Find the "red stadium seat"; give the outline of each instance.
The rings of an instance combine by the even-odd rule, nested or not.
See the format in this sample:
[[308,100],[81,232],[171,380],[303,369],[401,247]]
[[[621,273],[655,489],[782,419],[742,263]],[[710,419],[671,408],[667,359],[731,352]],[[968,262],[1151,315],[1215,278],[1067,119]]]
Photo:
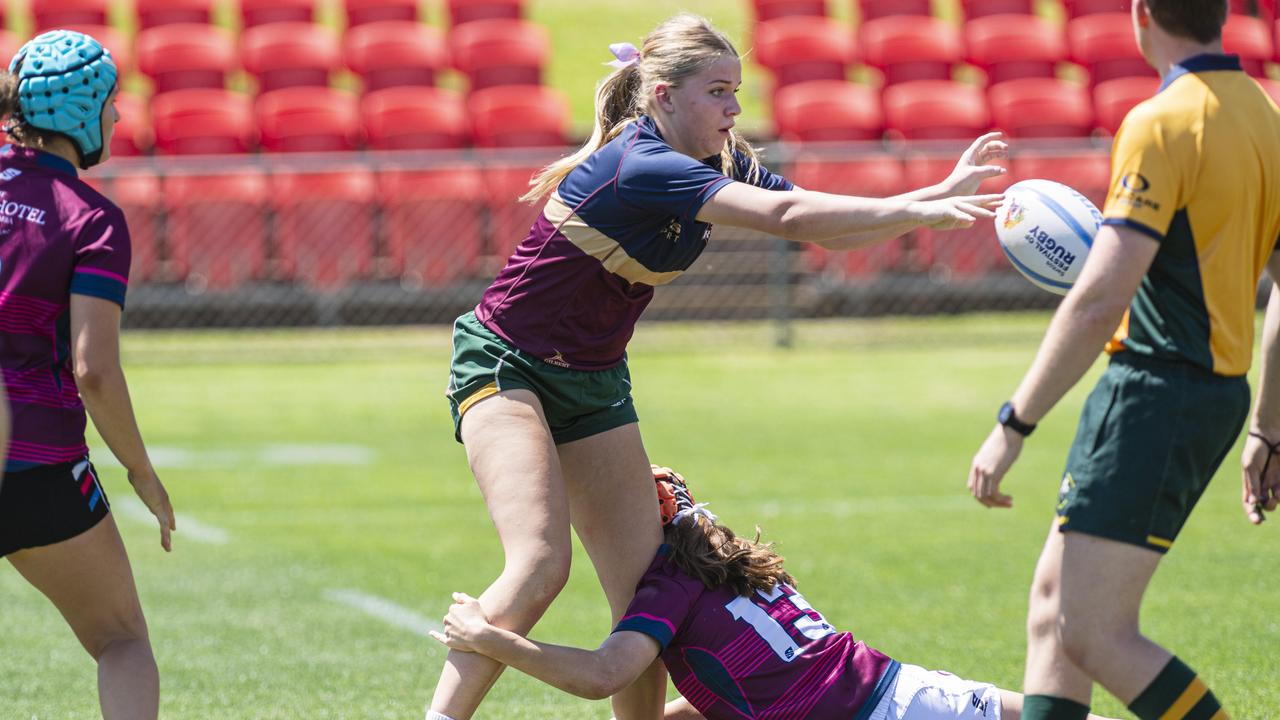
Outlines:
[[485,192],[482,172],[471,163],[423,170],[384,170],[378,176],[378,196],[382,202],[385,258],[389,261],[388,274],[412,285],[439,286],[465,277],[477,275],[479,258],[484,248],[483,221]]
[[152,112],[156,135],[156,150],[162,154],[177,155],[243,153],[256,148],[257,136],[251,100],[245,94],[219,89],[194,88],[174,91],[153,97]]
[[[806,150],[801,146],[787,175],[796,185],[807,190],[877,198],[889,197],[908,190],[903,163],[898,156],[880,153],[849,158],[837,157],[833,160],[828,153],[817,150]],[[866,276],[900,265],[903,255],[903,240],[896,240],[848,252],[829,252],[811,244],[806,245],[806,260],[811,269],[826,269],[836,275],[858,277]]]
[[1277,19],[1275,26],[1275,41],[1273,45],[1276,51],[1275,60],[1280,63],[1280,19]]
[[1266,64],[1273,58],[1275,51],[1272,35],[1272,29],[1267,22],[1255,17],[1231,14],[1224,27],[1222,39],[1225,52],[1239,55],[1242,67],[1247,73],[1255,77],[1266,77]]
[[1280,81],[1271,79],[1258,79],[1257,81],[1277,105],[1280,105]]
[[438,72],[448,66],[448,53],[442,35],[434,28],[420,22],[389,20],[364,24],[346,31],[344,42],[344,56],[347,67],[363,78],[365,92],[403,85],[434,85]]
[[1095,84],[1115,78],[1132,76],[1145,77],[1155,76],[1156,72],[1147,63],[1137,45],[1129,13],[1104,13],[1079,17],[1070,21],[1067,26],[1068,42],[1072,58],[1089,70],[1091,83]]
[[1012,170],[1015,181],[1031,179],[1046,179],[1065,184],[1089,198],[1100,209],[1104,206],[1108,192],[1110,177],[1110,160],[1106,151],[1084,151],[1080,152],[1039,152],[1019,153],[1013,159]]
[[190,23],[211,24],[214,0],[134,0],[134,6],[138,19],[138,26],[140,30],[171,24]]
[[798,82],[821,80],[845,80],[848,65],[854,60],[855,43],[847,27],[833,19],[824,17],[794,16],[758,23],[755,33],[755,49],[758,62],[773,72],[775,87],[779,89]]
[[473,137],[477,147],[533,147],[562,146],[566,144],[570,117],[568,100],[561,92],[545,86],[515,86],[493,87],[471,93],[467,100],[468,110],[473,122]]
[[[525,164],[490,164],[484,168],[483,175],[489,218],[489,234],[485,252],[496,259],[499,265],[504,264],[517,247],[528,235],[533,222],[542,211],[542,203],[532,204],[521,202],[517,199],[530,189],[530,179],[547,164],[557,158],[551,154],[541,163],[529,162]],[[485,274],[490,274],[490,268],[486,268]]]
[[998,15],[1010,14],[1029,15],[1034,13],[1034,0],[962,0],[961,4],[965,18],[969,20]]
[[964,53],[963,41],[956,27],[938,18],[897,16],[865,21],[860,28],[862,55],[866,63],[881,70],[886,85],[918,80],[950,80],[953,65],[961,61]]
[[369,23],[392,21],[408,21],[415,22],[419,21],[420,0],[344,0],[348,30]]
[[1229,7],[1231,13],[1260,18],[1268,22],[1275,19],[1276,0],[1230,0]]
[[111,0],[37,0],[29,4],[37,32],[75,25],[106,25]]
[[1059,26],[1033,15],[993,15],[970,20],[964,26],[968,61],[986,71],[989,82],[993,84],[1020,78],[1054,78],[1057,64],[1067,58],[1065,35]]
[[930,0],[856,0],[855,4],[859,11],[859,17],[863,21],[898,15],[913,16],[926,16],[931,15],[932,11]]
[[124,174],[101,178],[86,176],[86,180],[118,206],[123,211],[128,224],[131,246],[131,265],[129,275],[130,285],[134,287],[155,279],[160,261],[159,234],[160,200],[160,181],[156,175],[147,172],[142,174]]
[[1094,126],[1094,115],[1088,90],[1081,85],[1054,78],[1023,78],[996,84],[987,89],[993,123],[1014,138],[1088,137]]
[[454,66],[468,77],[472,91],[500,85],[541,85],[544,69],[550,57],[551,46],[547,30],[540,25],[517,19],[491,19],[469,22],[452,30],[448,38]]
[[152,126],[145,102],[135,94],[122,91],[116,95],[115,104],[120,118],[115,126],[110,144],[110,153],[112,157],[138,156],[149,152],[154,142]]
[[132,44],[125,34],[114,27],[105,25],[94,25],[64,24],[57,28],[76,31],[89,35],[95,39],[110,52],[121,76],[127,75],[134,68],[133,61]]
[[225,88],[227,73],[235,69],[238,59],[234,42],[229,33],[222,28],[206,24],[183,23],[157,26],[139,32],[135,42],[139,71],[153,79],[155,94],[186,88]]
[[1093,94],[1097,126],[1109,133],[1114,134],[1129,111],[1139,103],[1154,96],[1160,85],[1160,79],[1153,77],[1130,77],[1111,80],[1101,83],[1094,87]]
[[883,135],[884,119],[878,92],[864,85],[858,85],[839,80],[816,80],[792,85],[778,91],[775,96],[774,115],[777,135],[788,142],[877,140]]
[[328,86],[330,73],[338,69],[341,62],[341,51],[337,37],[327,28],[307,22],[279,22],[256,26],[245,30],[241,39],[244,68],[258,79],[259,92],[266,92],[283,88],[305,86]]
[[986,99],[981,90],[975,87],[943,80],[924,80],[890,86],[884,90],[883,102],[887,127],[909,140],[928,139],[974,138],[991,127]]
[[[1011,266],[1005,258],[996,238],[992,222],[979,221],[969,228],[943,232],[922,229],[916,233],[919,261],[933,270],[959,277],[972,277],[994,272],[1012,272]],[[953,154],[936,156],[909,155],[906,162],[907,184],[913,188],[931,185],[940,181],[952,171],[961,146],[957,145]],[[979,189],[980,193],[1000,193],[1014,182],[1011,172],[1001,176],[986,180]]]
[[360,141],[360,130],[357,100],[351,94],[331,88],[308,87],[278,89],[257,97],[255,110],[263,149],[270,152],[313,152],[350,151],[356,149]]
[[[0,57],[12,59],[24,42],[18,34],[11,31],[0,28]],[[3,68],[7,70],[7,64]]]
[[167,242],[172,272],[178,278],[184,280],[189,288],[200,291],[225,291],[267,277],[267,207],[268,187],[266,177],[258,171],[241,170],[225,174],[205,175],[170,174],[165,178],[163,199],[167,214]]
[[1106,14],[1129,13],[1131,0],[1063,0],[1063,4],[1069,18],[1098,14]]
[[827,5],[826,0],[753,0],[754,11],[757,22],[763,22],[785,17],[800,16],[827,16]]
[[242,27],[246,30],[260,25],[287,22],[302,22],[309,23],[315,20],[316,0],[239,0]]
[[318,289],[334,290],[372,274],[374,251],[374,216],[376,188],[373,173],[361,167],[353,166],[338,171],[313,173],[289,172],[273,174],[270,185],[271,203],[275,216],[273,237],[277,260],[284,276]]
[[362,122],[370,149],[393,150],[458,148],[467,146],[470,136],[470,122],[462,98],[454,92],[434,87],[406,87],[385,88],[365,95],[360,102]]
[[455,26],[480,20],[499,19],[519,19],[524,17],[524,0],[448,0],[447,4],[451,26]]

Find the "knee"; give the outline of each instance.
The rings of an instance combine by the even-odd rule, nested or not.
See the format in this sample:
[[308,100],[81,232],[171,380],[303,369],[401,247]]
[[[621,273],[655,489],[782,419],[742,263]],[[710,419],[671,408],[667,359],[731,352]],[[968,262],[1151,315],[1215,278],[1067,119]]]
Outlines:
[[1060,615],[1059,630],[1063,654],[1075,665],[1093,676],[1097,676],[1103,669],[1104,665],[1114,659],[1122,648],[1140,636],[1137,626],[1129,627],[1124,623],[1110,622],[1096,614],[1069,608]]
[[82,644],[90,655],[97,661],[110,650],[125,645],[140,644],[149,650],[150,646],[146,623],[140,607],[134,611],[123,613],[91,629],[83,630],[79,633]]
[[1060,607],[1057,584],[1055,579],[1037,576],[1032,586],[1027,623],[1027,631],[1030,642],[1043,642],[1055,640],[1058,634]]
[[508,562],[503,574],[512,580],[517,587],[517,603],[540,615],[551,603],[567,583],[571,561],[570,552],[547,551]]

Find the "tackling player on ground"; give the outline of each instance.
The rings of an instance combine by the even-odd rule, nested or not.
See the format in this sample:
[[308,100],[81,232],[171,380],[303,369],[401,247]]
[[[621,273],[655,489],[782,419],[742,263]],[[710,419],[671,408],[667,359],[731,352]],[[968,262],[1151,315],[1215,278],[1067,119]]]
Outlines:
[[[1186,664],[1140,633],[1138,612],[1149,581],[1244,424],[1249,408],[1248,372],[1254,339],[1255,293],[1263,269],[1280,279],[1280,111],[1234,57],[1222,54],[1221,31],[1228,12],[1227,0],[1133,0],[1132,19],[1137,40],[1149,63],[1165,76],[1159,94],[1132,109],[1116,135],[1106,216],[1079,280],[1058,309],[1033,364],[972,463],[967,484],[977,499],[994,508],[1012,504],[998,487],[1032,429],[1090,367],[1105,343],[1111,362],[1084,407],[1066,463],[1055,520],[1036,569],[1028,621],[1028,651],[1024,689],[1027,720],[1070,720],[1085,717],[1096,680],[1144,720],[1217,720],[1228,717],[1206,685]],[[1268,463],[1280,438],[1280,297],[1274,291],[1265,321],[1262,381],[1244,456],[1244,506],[1249,521],[1261,523],[1264,511],[1276,509],[1280,463]]]
[[897,661],[835,629],[799,592],[772,546],[738,537],[692,498],[682,477],[669,469],[653,467],[664,528],[664,540],[617,627],[596,651],[538,643],[490,625],[478,600],[458,593],[437,639],[455,649],[483,653],[565,691],[588,698],[602,698],[631,683],[658,655],[666,666],[684,699],[708,720],[777,719],[818,720],[1018,720],[1021,695]]
[[109,54],[93,37],[60,29],[40,35],[23,46],[0,79],[0,114],[8,117],[5,129],[13,144],[0,148],[0,193],[5,209],[0,222],[0,367],[11,405],[13,428],[0,495],[0,553],[56,606],[98,666],[99,699],[104,720],[156,718],[158,712],[159,676],[128,558],[85,443],[86,410],[106,444],[125,468],[135,491],[159,520],[162,546],[169,551],[173,513],[165,490],[152,467],[137,426],[119,356],[119,327],[131,257],[128,231],[121,210],[78,178],[77,171],[105,161],[116,120],[117,71]]

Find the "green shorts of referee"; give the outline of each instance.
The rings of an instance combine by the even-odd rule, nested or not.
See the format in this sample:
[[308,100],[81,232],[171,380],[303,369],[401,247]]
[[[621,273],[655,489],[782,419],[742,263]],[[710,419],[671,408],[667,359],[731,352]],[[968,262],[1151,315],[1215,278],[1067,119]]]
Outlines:
[[484,326],[471,311],[455,321],[449,386],[446,392],[455,426],[455,438],[461,443],[461,423],[468,410],[481,400],[503,391],[521,389],[534,393],[539,399],[554,442],[558,445],[578,440],[639,421],[631,395],[631,383],[626,361],[606,370],[586,371],[558,367],[515,348]]
[[1250,391],[1245,377],[1222,377],[1195,365],[1148,357],[1125,351],[1116,354],[1084,405],[1075,439],[1069,452],[1057,508],[1059,530],[1079,532],[1143,547],[1162,554],[1168,551],[1220,464],[1239,436],[1250,406]]

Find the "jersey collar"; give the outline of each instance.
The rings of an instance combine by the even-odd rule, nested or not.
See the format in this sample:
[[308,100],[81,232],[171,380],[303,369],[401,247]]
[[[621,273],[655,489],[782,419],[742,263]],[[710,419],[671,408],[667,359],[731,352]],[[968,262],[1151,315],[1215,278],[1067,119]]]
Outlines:
[[1238,55],[1210,53],[1204,53],[1187,58],[1174,65],[1172,69],[1164,77],[1158,92],[1165,89],[1181,76],[1191,73],[1195,73],[1215,71],[1241,71],[1242,69]]
[[0,155],[68,174],[74,177],[78,176],[75,166],[63,158],[37,149],[9,143],[0,148]]

